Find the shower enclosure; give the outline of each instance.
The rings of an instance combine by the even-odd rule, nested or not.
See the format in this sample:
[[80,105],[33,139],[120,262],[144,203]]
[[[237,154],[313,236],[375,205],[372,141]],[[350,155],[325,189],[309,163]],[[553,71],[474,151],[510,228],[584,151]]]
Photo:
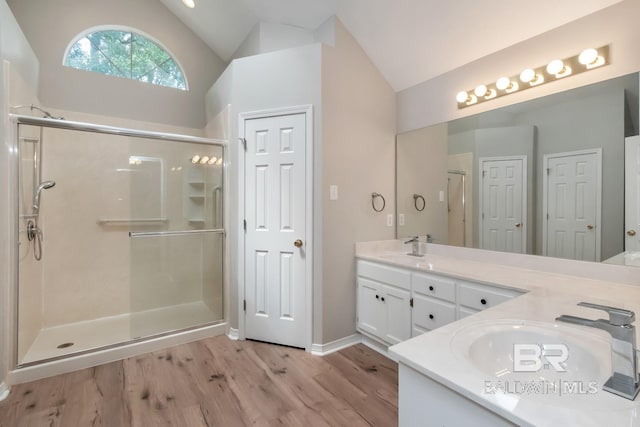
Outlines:
[[21,367],[199,327],[223,322],[224,196],[224,142],[194,137],[138,131],[60,120],[13,116],[17,132],[16,147],[18,154],[18,211],[16,217],[18,234],[16,362]]
[[466,172],[459,170],[448,170],[447,200],[448,206],[448,230],[449,244],[457,246],[467,246],[466,205]]

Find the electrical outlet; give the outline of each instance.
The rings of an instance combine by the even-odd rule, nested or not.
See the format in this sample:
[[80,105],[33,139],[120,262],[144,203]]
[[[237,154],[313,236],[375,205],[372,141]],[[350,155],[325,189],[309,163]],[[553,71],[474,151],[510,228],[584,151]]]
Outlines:
[[405,215],[403,214],[399,214],[398,217],[398,222],[399,226],[404,226],[405,224]]
[[440,202],[444,202],[444,191],[441,190],[439,193],[439,200]]
[[387,217],[387,225],[388,227],[392,227],[393,225],[393,214],[388,214]]

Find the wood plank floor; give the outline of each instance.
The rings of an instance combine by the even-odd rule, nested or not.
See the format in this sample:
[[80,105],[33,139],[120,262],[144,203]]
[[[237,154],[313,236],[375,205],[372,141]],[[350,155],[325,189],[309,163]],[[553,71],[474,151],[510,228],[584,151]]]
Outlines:
[[324,357],[313,356],[301,350],[251,341],[230,341],[223,335],[71,373],[14,386],[10,396],[0,404],[0,427],[143,426],[216,427],[253,426],[397,426],[397,364],[363,345],[357,345]]

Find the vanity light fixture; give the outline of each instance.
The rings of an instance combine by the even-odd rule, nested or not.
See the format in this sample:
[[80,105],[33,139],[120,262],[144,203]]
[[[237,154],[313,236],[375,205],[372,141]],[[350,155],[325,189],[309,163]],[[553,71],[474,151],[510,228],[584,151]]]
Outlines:
[[207,163],[210,165],[212,165],[216,163],[217,159],[218,158],[214,156],[210,158]]
[[195,3],[194,0],[182,0],[182,3],[187,7],[193,9],[195,7]]
[[566,77],[585,72],[609,63],[609,45],[598,48],[590,48],[583,50],[580,54],[562,59],[554,59],[545,66],[524,69],[519,75],[509,77],[505,76],[499,78],[494,83],[477,85],[473,90],[457,92],[456,99],[459,109],[512,93],[555,81]]
[[191,160],[191,161],[193,164],[197,164],[200,160],[200,156],[198,155],[194,155]]
[[200,160],[200,164],[207,164],[208,160],[209,162],[209,157],[207,156],[203,156]]

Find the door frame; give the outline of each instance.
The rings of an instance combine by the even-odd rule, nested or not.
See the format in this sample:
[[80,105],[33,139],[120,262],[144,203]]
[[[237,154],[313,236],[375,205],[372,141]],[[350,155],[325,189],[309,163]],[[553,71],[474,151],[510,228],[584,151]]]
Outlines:
[[483,235],[483,217],[484,199],[483,188],[484,184],[483,175],[483,163],[495,161],[518,160],[522,161],[522,217],[521,221],[522,227],[522,237],[521,242],[522,254],[527,254],[528,220],[528,182],[527,155],[510,155],[506,156],[479,157],[478,162],[479,167],[478,172],[478,197],[478,233],[479,238],[478,244],[482,249]]
[[549,160],[553,158],[573,156],[587,154],[596,154],[596,216],[595,220],[596,234],[596,262],[599,262],[601,258],[601,235],[602,231],[601,227],[602,205],[602,148],[588,149],[568,152],[547,154],[543,156],[543,169],[542,167],[543,183],[542,193],[543,202],[542,219],[543,223],[542,246],[542,255],[547,257],[547,243],[548,221],[547,217],[548,211],[548,173],[546,173],[549,167]]
[[314,287],[313,278],[314,269],[313,234],[314,227],[313,220],[313,189],[314,179],[313,168],[314,164],[313,147],[313,137],[314,133],[313,124],[313,106],[312,104],[239,113],[238,118],[238,194],[238,244],[237,255],[238,259],[237,268],[237,286],[238,298],[237,302],[238,318],[238,339],[246,339],[246,329],[244,305],[246,280],[245,279],[245,233],[243,219],[246,218],[245,201],[246,169],[246,153],[242,146],[245,136],[245,122],[248,120],[298,114],[305,114],[305,136],[306,140],[305,169],[305,242],[306,259],[305,264],[305,321],[305,351],[311,352],[313,332],[313,291]]

